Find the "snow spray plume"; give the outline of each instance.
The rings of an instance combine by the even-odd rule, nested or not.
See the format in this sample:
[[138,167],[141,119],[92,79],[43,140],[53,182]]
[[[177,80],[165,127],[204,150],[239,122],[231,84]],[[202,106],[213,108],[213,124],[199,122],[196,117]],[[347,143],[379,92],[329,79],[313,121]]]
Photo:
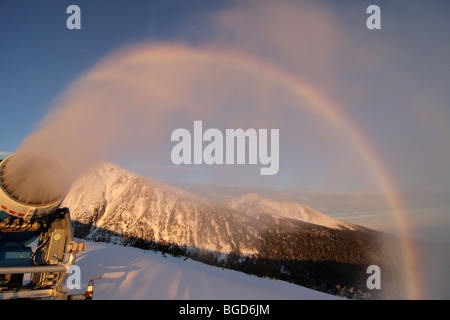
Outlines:
[[[299,103],[298,98],[288,94],[260,73],[245,69],[245,63],[237,62],[224,48],[233,48],[252,56],[265,46],[278,49],[269,55],[284,60],[283,66],[292,67],[292,59],[301,51],[302,66],[322,65],[329,59],[329,55],[317,57],[317,52],[334,52],[335,41],[325,41],[320,44],[310,43],[307,50],[291,46],[294,42],[280,34],[288,35],[294,21],[313,21],[324,39],[334,39],[332,28],[323,28],[323,22],[331,19],[311,19],[321,14],[319,10],[304,12],[288,3],[255,5],[258,10],[256,18],[251,6],[238,5],[222,14],[211,14],[207,20],[211,31],[203,37],[204,47],[198,50],[184,46],[172,46],[158,44],[130,46],[107,57],[79,79],[61,96],[38,130],[26,139],[10,164],[16,178],[10,175],[10,187],[25,198],[35,199],[37,195],[53,188],[63,193],[84,170],[98,161],[105,160],[115,161],[120,157],[137,150],[153,150],[152,161],[166,159],[167,153],[156,149],[162,143],[167,143],[172,129],[189,124],[194,120],[220,119],[220,124],[208,122],[210,126],[244,128],[255,127],[268,128],[268,122],[280,116],[274,112],[268,117],[266,111],[271,108]],[[237,21],[246,21],[250,18],[259,36],[246,33],[244,37],[232,37],[236,41],[230,44],[224,35],[230,32],[240,34],[233,29]],[[49,163],[63,163],[62,173]],[[42,174],[54,176],[49,177],[52,187],[42,179]],[[218,50],[213,54],[202,49],[212,46]],[[51,191],[45,198],[50,198],[59,192]],[[275,25],[276,29],[267,27],[268,20]],[[49,161],[39,160],[44,155]],[[272,17],[272,12],[276,9],[277,15]],[[266,20],[267,14],[273,18]],[[247,41],[249,37],[256,40]],[[171,123],[170,129],[166,123]]]
[[[115,161],[137,150],[153,150],[152,159],[165,158],[167,154],[158,149],[161,145],[170,143],[170,132],[180,126],[192,125],[194,120],[207,120],[209,125],[217,125],[217,119],[234,127],[267,127],[267,113],[274,105],[298,103],[298,98],[271,79],[264,79],[256,67],[246,68],[246,60],[231,54],[220,53],[213,50],[195,49],[186,46],[140,45],[127,48],[106,58],[92,70],[76,81],[57,102],[56,106],[46,117],[38,130],[27,138],[12,160],[10,166],[9,185],[25,198],[37,201],[37,197],[52,198],[59,189],[62,194],[81,173],[98,161]],[[56,170],[52,163],[63,163],[61,170]],[[50,191],[48,195],[42,195],[46,190]]]
[[[37,130],[25,140],[11,162],[8,184],[20,197],[36,201],[40,198],[48,199],[64,193],[78,176],[97,161],[113,160],[137,150],[153,150],[152,156],[163,158],[166,154],[155,148],[162,143],[168,143],[169,131],[196,120],[220,119],[222,125],[247,128],[263,121],[262,127],[267,127],[267,119],[273,119],[279,115],[267,116],[266,110],[275,106],[298,104],[298,97],[288,95],[262,75],[245,69],[245,63],[237,62],[222,48],[231,47],[251,55],[260,50],[265,43],[278,51],[272,54],[292,66],[292,57],[299,53],[314,52],[310,55],[300,57],[309,61],[302,66],[314,64],[322,66],[329,56],[316,58],[318,52],[333,52],[334,42],[326,41],[318,45],[310,44],[307,50],[292,47],[292,39],[280,38],[280,34],[288,35],[294,21],[317,21],[310,18],[321,14],[319,10],[308,10],[308,14],[288,3],[280,3],[275,7],[269,3],[257,6],[258,13],[256,18],[251,6],[238,5],[222,14],[210,14],[208,21],[211,32],[204,37],[203,41],[210,49],[212,45],[221,50],[213,53],[182,46],[155,45],[140,45],[127,47],[105,58],[90,71],[74,82],[61,97]],[[251,17],[259,36],[247,35],[255,40],[250,43],[241,37],[232,43],[224,41],[226,32],[235,33],[236,20],[244,22]],[[317,27],[325,39],[335,39],[321,24],[331,19],[318,19]],[[267,27],[267,22],[272,20],[277,29]],[[265,19],[276,9],[277,15],[272,19]],[[52,163],[62,163],[58,170]],[[248,17],[242,21],[242,15]]]

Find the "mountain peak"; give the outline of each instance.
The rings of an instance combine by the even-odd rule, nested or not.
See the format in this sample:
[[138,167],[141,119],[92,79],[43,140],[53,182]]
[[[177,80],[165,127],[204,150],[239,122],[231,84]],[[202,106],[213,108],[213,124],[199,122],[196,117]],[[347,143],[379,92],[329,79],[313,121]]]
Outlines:
[[225,205],[229,208],[240,212],[250,216],[256,216],[262,214],[268,214],[280,217],[292,219],[336,229],[348,229],[355,230],[355,225],[341,221],[295,201],[278,201],[256,194],[248,194],[243,196],[226,202]]
[[[176,243],[182,246],[196,247],[223,252],[229,252],[235,249],[238,242],[242,252],[252,253],[255,249],[248,245],[242,243],[244,225],[253,225],[249,222],[252,218],[241,215],[222,205],[167,184],[142,177],[123,168],[109,163],[103,163],[88,171],[85,175],[75,182],[62,205],[67,206],[71,211],[72,219],[88,227],[88,239],[101,239],[108,238],[107,233],[111,231],[119,237],[128,236],[163,243]],[[250,228],[249,234],[257,232],[255,228]]]

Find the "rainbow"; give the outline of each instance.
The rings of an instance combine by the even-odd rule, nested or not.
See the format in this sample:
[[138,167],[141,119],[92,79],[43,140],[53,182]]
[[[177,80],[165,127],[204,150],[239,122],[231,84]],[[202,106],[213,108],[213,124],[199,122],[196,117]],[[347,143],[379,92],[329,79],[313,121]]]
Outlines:
[[369,140],[352,120],[344,114],[337,104],[329,100],[323,92],[294,75],[266,61],[246,55],[221,49],[205,48],[197,48],[180,45],[161,44],[151,45],[145,43],[127,47],[116,52],[109,56],[110,59],[129,59],[126,61],[138,64],[145,61],[173,61],[189,63],[195,61],[235,67],[236,69],[250,72],[256,75],[265,77],[281,85],[319,110],[322,116],[348,136],[352,145],[358,152],[365,164],[366,163],[379,187],[385,196],[402,235],[402,261],[406,275],[407,298],[412,299],[420,299],[421,286],[419,264],[413,245],[408,237],[410,226],[402,200],[395,192],[393,176],[382,163],[375,149],[371,144]]
[[383,192],[399,227],[402,236],[402,263],[405,267],[406,279],[405,287],[407,291],[407,297],[412,300],[421,299],[420,265],[415,252],[414,246],[408,237],[409,233],[411,229],[402,200],[395,191],[394,182],[390,173],[383,165],[374,147],[371,146],[370,142],[353,122],[347,117],[343,113],[336,104],[331,101],[322,93],[318,89],[299,79],[298,78],[268,64],[254,59],[246,59],[233,55],[233,61],[253,70],[257,70],[272,78],[288,87],[296,94],[320,109],[322,115],[343,131],[351,140],[353,145],[359,153],[365,163],[367,163],[380,188]]
[[[372,173],[390,206],[392,212],[402,235],[402,263],[405,267],[406,277],[405,287],[407,291],[407,297],[412,300],[421,299],[420,264],[415,253],[414,245],[408,238],[411,228],[402,199],[397,195],[391,173],[384,167],[375,149],[371,146],[370,142],[352,121],[342,113],[338,106],[317,89],[293,76],[283,72],[270,66],[264,65],[265,74],[270,74],[273,78],[291,88],[291,90],[318,108],[326,118],[339,128],[350,138],[353,145],[360,154],[362,158],[372,171]],[[253,60],[252,68],[259,68],[263,67],[260,62]]]

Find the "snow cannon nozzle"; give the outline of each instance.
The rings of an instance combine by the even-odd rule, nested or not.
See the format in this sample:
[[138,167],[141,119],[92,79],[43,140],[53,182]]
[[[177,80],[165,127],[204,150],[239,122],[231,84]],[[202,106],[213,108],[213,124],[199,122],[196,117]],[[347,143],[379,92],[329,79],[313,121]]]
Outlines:
[[[19,188],[15,188],[18,179],[12,179],[11,175],[15,175],[14,161],[15,153],[5,158],[4,160],[0,159],[0,214],[7,214],[18,218],[22,218],[26,221],[33,219],[42,217],[52,213],[58,208],[66,195],[62,195],[54,197],[48,197],[42,196],[43,192],[42,188],[34,188],[37,189],[42,189],[31,197],[24,196],[21,192],[24,190],[29,190],[26,185]],[[47,167],[52,167],[54,164],[47,159],[40,159],[35,162],[30,161],[29,167],[34,169],[38,166],[45,162]]]

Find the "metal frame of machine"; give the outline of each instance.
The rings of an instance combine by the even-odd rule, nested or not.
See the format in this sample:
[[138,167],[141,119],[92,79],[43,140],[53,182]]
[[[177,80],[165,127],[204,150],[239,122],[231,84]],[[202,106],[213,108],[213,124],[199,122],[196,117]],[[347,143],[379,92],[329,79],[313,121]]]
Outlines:
[[[70,211],[66,208],[58,208],[63,199],[40,205],[24,203],[12,197],[4,186],[2,178],[6,163],[11,156],[0,162],[0,212],[2,216],[0,220],[0,299],[85,299],[85,295],[81,294],[73,295],[63,292],[64,284],[69,274],[70,268],[75,262],[76,254],[86,248],[84,242],[74,241]],[[33,252],[29,244],[40,236],[36,247]],[[23,284],[24,274],[31,274],[29,283]]]
[[[75,263],[76,253],[85,249],[85,243],[73,241],[73,238],[70,214],[67,208],[57,210],[50,216],[46,220],[41,227],[42,229],[37,247],[32,253],[30,257],[35,265],[29,266],[0,267],[0,275],[4,275],[12,279],[11,275],[18,275],[22,277],[25,274],[31,273],[31,282],[25,285],[16,284],[8,287],[2,287],[0,283],[0,299],[27,298],[83,299],[84,295],[72,295],[62,292],[64,283],[68,275],[69,268]],[[50,224],[45,226],[46,221]],[[37,221],[33,223],[43,223]]]

